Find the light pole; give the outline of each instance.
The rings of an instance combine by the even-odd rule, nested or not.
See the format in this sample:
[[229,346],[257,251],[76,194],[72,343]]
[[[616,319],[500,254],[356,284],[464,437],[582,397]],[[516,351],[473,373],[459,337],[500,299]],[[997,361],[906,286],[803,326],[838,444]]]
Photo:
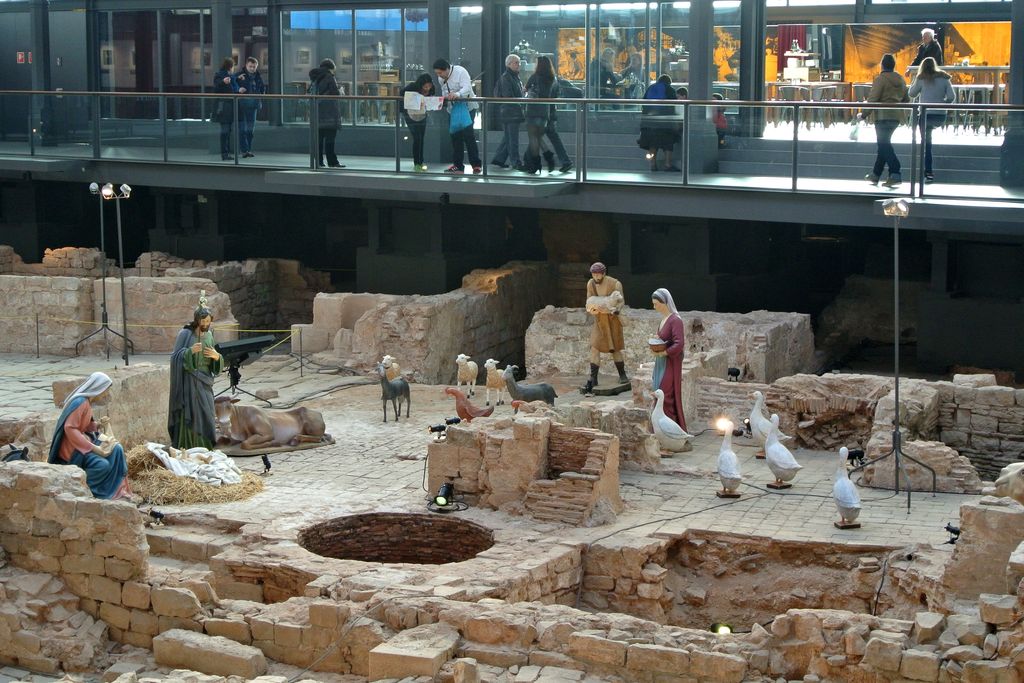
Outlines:
[[102,293],[101,308],[101,326],[95,331],[84,337],[76,343],[76,356],[81,345],[96,334],[103,333],[106,358],[110,359],[110,349],[108,339],[108,332],[122,338],[124,345],[131,348],[134,353],[133,343],[125,334],[119,333],[110,328],[108,319],[106,286],[107,270],[107,261],[105,247],[105,227],[104,196],[101,192],[101,187],[98,183],[94,182],[89,185],[89,191],[99,199],[100,237],[101,263],[101,289]]
[[892,436],[892,449],[887,453],[871,460],[851,470],[851,474],[891,456],[893,457],[894,490],[897,495],[900,491],[900,473],[905,476],[907,484],[907,511],[910,512],[912,487],[910,478],[902,461],[906,459],[929,471],[932,475],[933,481],[932,495],[936,494],[937,474],[933,468],[920,461],[902,452],[900,422],[900,348],[901,330],[900,325],[899,232],[900,220],[909,216],[910,204],[906,199],[893,199],[881,201],[883,213],[893,218],[894,222],[893,240],[894,268],[894,382],[895,386],[894,395],[895,405]]
[[121,293],[123,334],[119,335],[125,340],[122,357],[127,367],[129,363],[129,345],[134,350],[133,346],[128,339],[127,334],[126,299],[124,277],[123,238],[120,200],[129,199],[132,189],[128,184],[123,184],[115,190],[114,186],[110,183],[106,183],[100,190],[100,195],[103,200],[115,200],[117,223]]

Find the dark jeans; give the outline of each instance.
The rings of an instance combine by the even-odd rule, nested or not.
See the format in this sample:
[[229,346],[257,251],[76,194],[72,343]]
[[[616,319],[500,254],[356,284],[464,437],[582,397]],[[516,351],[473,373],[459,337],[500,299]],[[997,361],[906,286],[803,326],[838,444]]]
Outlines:
[[896,155],[891,139],[899,123],[893,120],[880,120],[875,122],[875,128],[877,143],[877,154],[872,173],[877,177],[881,177],[885,166],[887,165],[890,175],[900,174],[901,166],[900,162]]
[[544,131],[556,155],[563,166],[570,163],[570,160],[564,145],[558,133],[555,120],[549,120]]
[[257,112],[255,108],[250,109],[241,109],[239,113],[240,119],[239,121],[240,151],[243,154],[251,152],[253,135],[254,130],[256,123],[256,118]]
[[406,121],[408,128],[412,136],[413,146],[413,158],[414,164],[418,166],[424,164],[424,142],[426,127],[426,121],[413,121],[407,118]]
[[[468,154],[470,165],[475,167],[482,166],[482,164],[476,140],[473,125],[467,127],[450,135],[453,148],[453,166],[460,168],[464,168],[464,154]],[[471,120],[475,120],[476,110],[470,110]]]
[[[331,127],[327,128],[318,128],[318,139],[319,159],[320,165],[335,166],[339,165],[339,161],[335,151],[335,142],[337,134],[337,128]],[[326,165],[324,160],[326,154]]]
[[497,164],[504,164],[507,160],[512,166],[517,166],[521,163],[519,151],[519,139],[520,121],[503,123],[503,138],[493,157],[493,162]]
[[930,174],[933,169],[932,142],[932,133],[935,128],[945,125],[946,117],[946,113],[928,113],[925,118],[919,120],[919,124],[922,130],[922,135],[924,147],[924,172]]
[[220,145],[222,158],[230,156],[232,152],[232,146],[231,142],[232,134],[232,122],[220,123]]
[[542,120],[538,121],[531,119],[527,126],[529,141],[528,149],[525,155],[523,166],[531,173],[540,169],[541,165],[541,141],[545,134],[546,123]]

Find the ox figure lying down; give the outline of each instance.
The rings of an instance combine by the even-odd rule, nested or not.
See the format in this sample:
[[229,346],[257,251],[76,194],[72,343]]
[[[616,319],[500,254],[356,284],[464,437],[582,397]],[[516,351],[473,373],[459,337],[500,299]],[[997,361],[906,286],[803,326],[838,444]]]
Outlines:
[[299,445],[305,443],[333,442],[331,436],[325,433],[325,424],[321,413],[315,410],[299,407],[288,410],[269,410],[247,405],[237,405],[239,400],[224,396],[215,399],[215,409],[218,433],[218,445],[239,445],[243,449],[248,450]]

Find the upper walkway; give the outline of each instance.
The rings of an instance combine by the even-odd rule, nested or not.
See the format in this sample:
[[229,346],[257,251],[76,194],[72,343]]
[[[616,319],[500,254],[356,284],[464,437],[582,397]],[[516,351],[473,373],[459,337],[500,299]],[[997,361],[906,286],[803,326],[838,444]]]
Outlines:
[[[582,99],[529,102],[534,114],[546,102],[555,107],[558,133],[572,168],[562,173],[563,159],[533,175],[491,164],[502,141],[500,106],[523,101],[476,98],[479,114],[474,120],[483,166],[476,175],[467,161],[463,174],[448,174],[447,114],[429,113],[426,134],[426,170],[413,168],[411,131],[404,125],[397,98],[377,97],[237,96],[0,91],[0,170],[53,180],[92,181],[102,172],[121,182],[180,188],[241,190],[357,197],[370,199],[486,203],[659,215],[750,218],[752,211],[786,211],[789,215],[772,215],[777,220],[881,225],[870,204],[877,198],[896,196],[954,207],[935,213],[935,220],[959,221],[989,207],[1005,216],[1008,209],[1024,208],[1024,163],[1003,151],[1007,131],[1024,113],[1024,108],[1002,105],[887,106],[844,102],[721,101],[654,104],[649,101]],[[902,183],[891,188],[866,182],[876,154],[876,127],[857,118],[863,112],[868,120],[882,115],[897,113],[902,122],[891,140],[902,165]],[[336,106],[341,113],[336,147],[344,169],[322,169],[313,151],[322,112]],[[252,156],[243,156],[240,126],[210,121],[217,109],[244,125],[246,103],[260,101],[253,132]],[[637,144],[644,131],[667,135],[675,146],[670,157],[660,150],[655,158]],[[926,181],[921,118],[933,121],[934,181]],[[518,144],[521,157],[528,150],[528,121],[521,125]],[[861,207],[862,220],[842,213],[849,207]],[[969,203],[972,212],[954,210],[958,199]]]

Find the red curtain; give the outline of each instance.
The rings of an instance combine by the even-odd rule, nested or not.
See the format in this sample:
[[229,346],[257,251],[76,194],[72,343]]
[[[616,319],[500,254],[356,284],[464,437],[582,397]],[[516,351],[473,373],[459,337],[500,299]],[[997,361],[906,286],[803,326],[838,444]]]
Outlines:
[[786,63],[785,53],[791,50],[794,39],[802,50],[807,48],[807,25],[778,25],[778,34],[777,73],[781,76]]

